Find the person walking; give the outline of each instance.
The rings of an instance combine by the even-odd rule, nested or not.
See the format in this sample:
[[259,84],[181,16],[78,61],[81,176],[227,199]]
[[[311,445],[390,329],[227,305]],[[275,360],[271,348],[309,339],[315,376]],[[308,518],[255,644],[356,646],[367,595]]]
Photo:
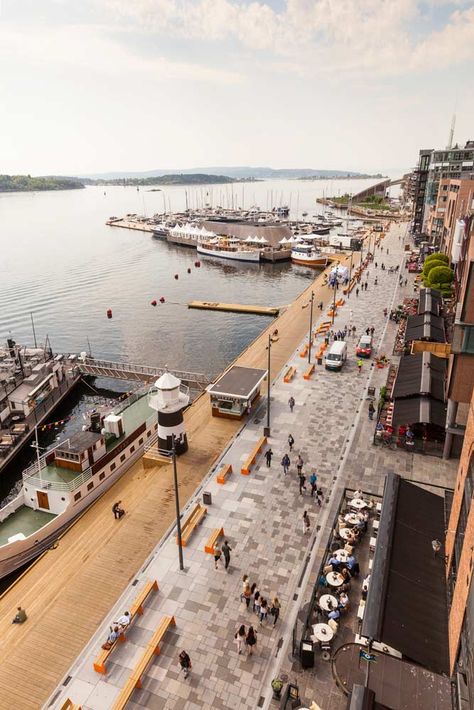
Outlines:
[[230,553],[232,550],[227,540],[224,540],[224,542],[222,546],[222,552],[224,556],[225,564],[225,570],[227,570],[229,566],[230,562]]
[[372,337],[374,336],[375,328],[373,325],[370,329],[370,333]]
[[179,663],[184,675],[184,679],[187,679],[190,673],[192,666],[191,660],[189,655],[184,649],[179,655]]
[[306,479],[302,472],[300,472],[298,473],[299,483],[299,491],[300,495],[303,495],[303,490],[306,491],[306,487],[305,482]]
[[257,641],[257,636],[256,632],[253,627],[254,626],[250,626],[247,633],[246,639],[246,643],[248,654],[249,656],[253,655],[253,650],[256,645]]
[[281,464],[283,468],[284,475],[285,475],[289,472],[290,462],[291,464],[290,459],[287,453],[285,453],[281,461]]
[[260,592],[256,584],[255,583],[255,588],[253,594],[253,605],[252,609],[254,613],[255,613],[258,617],[260,612],[261,598]]
[[269,448],[265,453],[266,463],[267,467],[270,467],[273,454],[273,452],[271,448]]
[[321,508],[324,497],[324,495],[322,490],[319,486],[316,492],[316,498],[319,508],[320,506]]
[[234,636],[235,641],[237,646],[239,656],[242,652],[243,644],[245,643],[246,637],[246,630],[244,625],[242,624],[236,632]]
[[317,476],[315,472],[313,471],[310,476],[309,481],[311,488],[311,497],[313,497],[317,487]]
[[352,332],[354,339],[356,335],[356,330],[357,330],[355,325],[353,326],[352,327]]
[[290,453],[292,452],[293,447],[294,443],[294,439],[291,433],[288,436],[288,442]]
[[369,404],[368,409],[368,416],[369,420],[373,420],[373,417],[375,412],[375,408],[373,403],[372,400]]
[[386,308],[384,308],[383,313],[384,313],[384,317],[386,318],[388,314],[388,309]]
[[271,614],[272,614],[274,619],[273,626],[275,626],[280,614],[281,606],[279,599],[275,596],[272,603]]
[[260,626],[263,626],[263,622],[266,621],[268,612],[268,603],[266,599],[262,597],[261,601],[260,614]]
[[359,358],[357,361],[358,372],[360,375],[362,368],[363,363],[362,359]]
[[245,598],[245,593],[247,588],[247,586],[250,591],[250,587],[248,575],[244,574],[242,580],[242,591],[240,597],[242,602]]
[[357,286],[356,291],[356,297],[358,297],[359,293],[359,289]]
[[376,286],[378,285],[378,281],[376,276],[375,278],[374,285]]
[[288,402],[290,409],[290,410],[292,413],[295,405],[295,401],[292,395],[289,399]]
[[218,543],[216,543],[214,547],[214,555],[215,569],[218,569],[218,564],[221,558],[222,553],[220,547]]
[[302,456],[301,458],[301,454],[299,454],[297,458],[297,462],[296,463],[298,475],[302,474],[302,470],[304,462]]
[[319,310],[322,311],[323,309],[323,301],[320,301],[318,305]]
[[307,511],[305,510],[303,514],[303,528],[304,534],[309,534],[310,532],[310,527],[311,525],[309,517]]

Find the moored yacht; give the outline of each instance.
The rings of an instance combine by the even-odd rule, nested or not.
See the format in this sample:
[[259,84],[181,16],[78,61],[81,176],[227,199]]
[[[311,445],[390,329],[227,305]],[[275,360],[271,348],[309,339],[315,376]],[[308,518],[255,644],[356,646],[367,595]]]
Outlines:
[[260,249],[254,248],[244,245],[240,240],[233,238],[228,238],[218,237],[207,241],[203,241],[197,245],[197,251],[199,254],[226,259],[251,262],[260,262]]
[[293,263],[317,268],[326,266],[328,261],[327,257],[325,256],[311,244],[303,242],[295,244],[293,245],[291,253],[291,259]]

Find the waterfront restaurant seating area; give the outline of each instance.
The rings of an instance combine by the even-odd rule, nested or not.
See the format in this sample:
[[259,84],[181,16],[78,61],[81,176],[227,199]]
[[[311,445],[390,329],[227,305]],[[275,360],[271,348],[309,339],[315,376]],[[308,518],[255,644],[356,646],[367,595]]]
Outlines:
[[381,499],[370,495],[365,492],[346,489],[344,494],[333,526],[333,530],[324,555],[308,613],[305,637],[313,642],[315,653],[315,663],[330,660],[336,649],[346,643],[365,643],[360,634],[369,585],[381,509]]

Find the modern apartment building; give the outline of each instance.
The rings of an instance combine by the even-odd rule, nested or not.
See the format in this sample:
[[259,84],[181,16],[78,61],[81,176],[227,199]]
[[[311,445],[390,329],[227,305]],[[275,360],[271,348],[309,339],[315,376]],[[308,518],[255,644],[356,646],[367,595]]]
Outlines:
[[415,174],[415,181],[413,203],[413,219],[412,230],[413,234],[418,234],[422,232],[423,228],[423,224],[426,194],[426,188],[428,176],[428,172],[432,154],[434,149],[421,149],[419,155],[419,160],[418,165],[414,172]]

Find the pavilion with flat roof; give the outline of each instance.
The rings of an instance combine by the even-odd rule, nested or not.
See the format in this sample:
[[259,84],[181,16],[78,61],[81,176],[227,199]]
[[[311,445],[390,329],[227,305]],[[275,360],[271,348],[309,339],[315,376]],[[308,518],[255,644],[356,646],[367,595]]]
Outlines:
[[260,394],[260,385],[267,375],[268,370],[236,366],[232,366],[213,384],[206,388],[210,395],[212,415],[217,417],[242,418],[244,414],[249,413],[253,404]]

